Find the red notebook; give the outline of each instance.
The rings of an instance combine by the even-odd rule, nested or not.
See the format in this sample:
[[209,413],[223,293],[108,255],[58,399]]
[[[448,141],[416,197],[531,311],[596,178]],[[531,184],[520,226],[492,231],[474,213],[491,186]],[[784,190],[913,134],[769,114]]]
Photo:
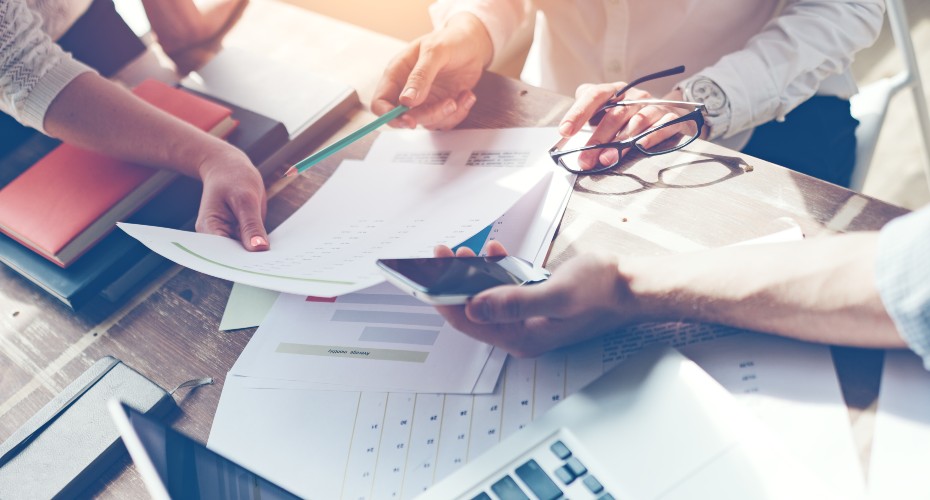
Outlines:
[[[0,191],[0,231],[62,267],[66,267],[113,229],[115,224],[133,213],[178,175],[175,171],[151,168],[111,158],[63,143],[32,166]],[[238,125],[228,108],[155,80],[146,80],[133,90],[134,94],[157,107],[215,136],[224,137]]]

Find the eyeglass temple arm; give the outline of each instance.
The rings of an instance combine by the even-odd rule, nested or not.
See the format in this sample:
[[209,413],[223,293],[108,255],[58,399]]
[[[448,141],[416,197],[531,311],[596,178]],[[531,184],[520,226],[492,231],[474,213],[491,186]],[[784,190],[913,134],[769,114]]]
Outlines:
[[664,77],[683,73],[685,70],[684,64],[676,67],[651,74],[643,76],[634,80],[614,93],[614,98],[618,98],[621,96],[627,91],[643,82]]

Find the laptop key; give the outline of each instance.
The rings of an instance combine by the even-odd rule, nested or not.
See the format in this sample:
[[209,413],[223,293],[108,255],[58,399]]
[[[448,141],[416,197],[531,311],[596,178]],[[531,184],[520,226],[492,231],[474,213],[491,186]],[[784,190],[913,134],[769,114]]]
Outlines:
[[554,473],[556,476],[563,484],[568,485],[572,483],[576,477],[567,466],[562,466],[555,470]]
[[565,465],[572,473],[576,477],[582,476],[587,473],[587,469],[580,461],[577,457],[571,457],[566,460]]
[[506,476],[490,486],[492,490],[500,500],[531,500],[523,491],[515,481],[510,476]]
[[602,484],[592,475],[587,475],[583,480],[584,485],[588,488],[591,493],[596,494],[600,493],[604,488]]
[[609,493],[606,493],[604,494],[597,499],[599,500],[615,500],[614,496]]
[[562,492],[558,487],[542,469],[535,460],[530,460],[515,470],[516,475],[520,478],[536,497],[542,500],[554,500],[562,497]]
[[561,441],[557,441],[551,445],[550,449],[559,459],[564,460],[571,456],[572,454],[571,450]]
[[471,499],[473,500],[492,500],[492,498],[486,492],[482,492]]

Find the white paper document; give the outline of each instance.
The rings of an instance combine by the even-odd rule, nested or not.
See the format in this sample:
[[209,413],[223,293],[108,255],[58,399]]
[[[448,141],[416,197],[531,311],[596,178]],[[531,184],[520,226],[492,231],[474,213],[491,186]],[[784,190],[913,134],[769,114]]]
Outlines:
[[[361,291],[331,299],[290,295],[281,296],[230,372],[234,376],[250,377],[247,386],[316,389],[370,389],[420,392],[485,393],[493,391],[506,355],[502,350],[494,357],[490,347],[455,330],[434,309],[386,282]],[[556,172],[548,183],[540,183],[493,224],[487,238],[501,241],[519,256],[541,264],[571,191],[573,175]]]
[[[492,223],[484,241],[482,247],[489,241],[496,240],[500,242],[507,248],[509,253],[542,266],[571,194],[575,176],[565,171],[555,170],[548,183],[542,182],[527,193],[507,212]],[[236,283],[233,287],[219,330],[231,330],[258,326],[267,315],[278,293]]]
[[[817,476],[830,486],[838,498],[862,498],[865,492],[865,483],[850,425],[848,410],[844,401],[829,346],[809,344],[774,336],[752,334],[731,337],[721,341],[685,346],[680,350],[700,365],[713,377],[752,409],[775,433],[795,456],[807,463]],[[764,356],[754,355],[761,350],[766,351]]]
[[930,469],[930,373],[926,370],[920,357],[909,351],[887,351],[885,357],[872,444],[869,474],[869,485],[870,497],[877,500],[905,500],[930,499],[930,485],[927,480]]
[[[537,184],[548,180],[557,168],[545,152],[555,133],[553,129],[527,128],[496,130],[468,130],[434,133],[433,158],[428,164],[418,157],[422,150],[412,150],[402,158],[419,164],[397,163],[399,152],[388,151],[382,156],[370,154],[365,162],[345,161],[317,193],[270,235],[270,252],[247,252],[238,242],[228,238],[148,226],[120,224],[122,229],[157,253],[177,263],[206,274],[244,284],[293,294],[331,297],[357,291],[383,281],[373,262],[378,258],[431,256],[435,244],[458,245],[502,215]],[[397,137],[400,132],[383,136]]]
[[393,285],[384,283],[368,289],[331,300],[282,294],[231,370],[230,375],[309,382],[314,384],[337,385],[354,389],[365,388],[419,392],[442,392],[471,393],[490,355],[491,347],[455,330],[430,306],[406,294],[397,293]]
[[[646,325],[535,359],[508,359],[496,390],[492,394],[462,395],[248,388],[247,379],[228,376],[209,439],[209,446],[302,496],[313,498],[410,498],[480,454],[598,376],[631,353],[651,343],[662,342],[680,346],[695,359],[733,393],[746,401],[767,421],[776,422],[787,444],[799,453],[799,461],[829,453],[831,460],[809,464],[819,476],[827,478],[855,498],[861,488],[861,475],[852,452],[852,460],[835,458],[853,447],[847,417],[827,347],[756,334],[734,334],[736,330],[700,325]],[[803,383],[791,384],[798,377],[803,377]]]

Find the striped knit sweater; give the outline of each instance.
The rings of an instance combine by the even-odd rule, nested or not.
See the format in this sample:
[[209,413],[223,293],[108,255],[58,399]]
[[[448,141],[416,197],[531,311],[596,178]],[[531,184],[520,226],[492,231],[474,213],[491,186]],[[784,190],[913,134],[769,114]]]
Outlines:
[[22,124],[44,132],[44,118],[50,104],[63,88],[79,75],[92,69],[75,60],[55,43],[43,27],[43,17],[36,9],[41,9],[52,20],[44,26],[58,38],[87,7],[88,2],[33,0],[34,8],[25,0],[0,0],[0,111],[11,115]]

